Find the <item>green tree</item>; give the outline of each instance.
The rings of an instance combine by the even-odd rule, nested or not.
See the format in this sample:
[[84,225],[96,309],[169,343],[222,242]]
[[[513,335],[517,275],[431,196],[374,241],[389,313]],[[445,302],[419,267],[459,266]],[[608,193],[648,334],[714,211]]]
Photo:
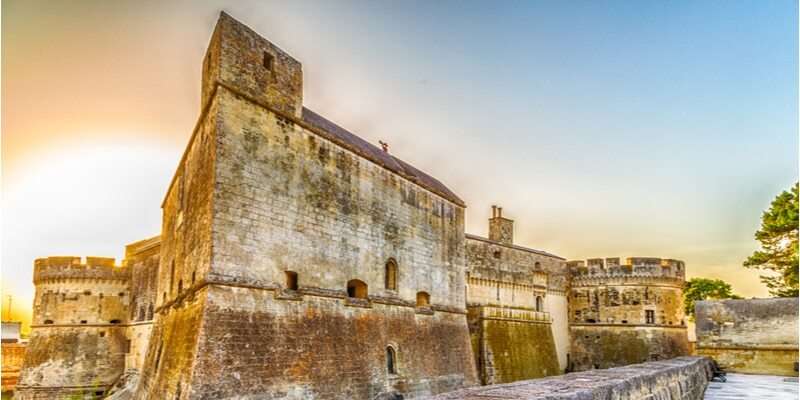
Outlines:
[[719,279],[693,278],[686,282],[685,281],[683,299],[685,314],[691,317],[691,320],[694,320],[694,302],[704,300],[741,299],[743,298],[736,294],[732,293],[732,289],[731,285]]
[[798,297],[798,183],[796,183],[790,191],[784,191],[774,199],[769,210],[763,213],[761,229],[755,233],[755,237],[761,244],[762,250],[756,251],[742,264],[746,267],[773,271],[774,274],[760,276],[762,282],[766,284],[771,295],[777,297]]

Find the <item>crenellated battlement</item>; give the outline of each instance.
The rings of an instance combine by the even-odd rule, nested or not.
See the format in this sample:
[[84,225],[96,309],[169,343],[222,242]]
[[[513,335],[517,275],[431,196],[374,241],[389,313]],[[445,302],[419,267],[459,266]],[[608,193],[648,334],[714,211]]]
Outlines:
[[620,258],[601,258],[589,259],[585,261],[581,260],[571,261],[567,261],[567,267],[571,278],[592,278],[633,276],[640,277],[660,277],[683,280],[685,276],[685,265],[683,261],[672,259],[667,259],[648,257],[635,257],[627,258],[624,264],[620,264]]
[[53,279],[90,279],[113,280],[130,280],[130,268],[126,266],[117,266],[115,258],[97,257],[86,257],[86,262],[82,263],[81,257],[71,256],[53,256],[51,257],[35,259],[33,283],[36,284]]

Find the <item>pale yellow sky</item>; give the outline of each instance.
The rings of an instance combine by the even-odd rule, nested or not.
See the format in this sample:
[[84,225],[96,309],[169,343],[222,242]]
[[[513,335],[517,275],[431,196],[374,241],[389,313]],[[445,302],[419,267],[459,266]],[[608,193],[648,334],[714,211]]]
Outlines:
[[796,18],[782,19],[788,12],[772,4],[750,20],[710,18],[730,12],[705,5],[672,11],[668,20],[641,4],[618,10],[597,5],[555,4],[497,7],[475,3],[456,8],[447,4],[224,1],[187,2],[49,1],[2,1],[2,292],[14,295],[14,317],[29,315],[33,297],[32,260],[52,255],[122,256],[124,245],[160,232],[160,202],[198,115],[201,61],[218,13],[224,9],[303,62],[305,105],[374,143],[388,140],[394,154],[441,180],[467,202],[467,232],[485,236],[491,204],[499,204],[516,223],[516,242],[573,259],[646,256],[684,259],[689,277],[723,278],[745,297],[768,296],[755,271],[744,269],[740,263],[758,246],[752,237],[769,202],[797,179]]

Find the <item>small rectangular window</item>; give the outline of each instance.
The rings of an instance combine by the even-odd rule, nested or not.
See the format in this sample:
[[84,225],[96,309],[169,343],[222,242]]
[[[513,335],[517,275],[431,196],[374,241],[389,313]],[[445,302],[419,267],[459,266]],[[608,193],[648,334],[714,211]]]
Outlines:
[[646,315],[646,324],[654,324],[655,322],[654,311],[652,310],[647,310],[645,311]]
[[263,66],[267,71],[271,71],[273,67],[274,59],[274,57],[269,53],[265,51],[263,54]]
[[290,271],[286,271],[286,289],[294,291],[298,290],[298,276],[296,272]]

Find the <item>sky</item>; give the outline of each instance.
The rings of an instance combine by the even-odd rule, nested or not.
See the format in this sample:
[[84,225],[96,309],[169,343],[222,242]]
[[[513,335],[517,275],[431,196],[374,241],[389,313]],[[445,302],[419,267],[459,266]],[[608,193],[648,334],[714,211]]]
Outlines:
[[466,232],[486,236],[492,204],[503,206],[505,216],[515,219],[515,243],[572,258],[651,256],[685,260],[688,277],[720,278],[732,283],[734,291],[749,298],[769,296],[756,271],[740,266],[759,245],[752,237],[772,199],[798,179],[798,6],[796,1],[532,1],[518,2],[438,1],[291,1],[2,1],[2,216],[0,255],[4,319],[8,316],[7,295],[13,295],[12,318],[29,320],[33,300],[32,269],[35,258],[57,255],[123,257],[125,245],[161,232],[161,201],[199,114],[202,59],[218,14],[224,9],[303,63],[305,105],[373,143],[388,141],[393,154],[438,178],[467,202]]

